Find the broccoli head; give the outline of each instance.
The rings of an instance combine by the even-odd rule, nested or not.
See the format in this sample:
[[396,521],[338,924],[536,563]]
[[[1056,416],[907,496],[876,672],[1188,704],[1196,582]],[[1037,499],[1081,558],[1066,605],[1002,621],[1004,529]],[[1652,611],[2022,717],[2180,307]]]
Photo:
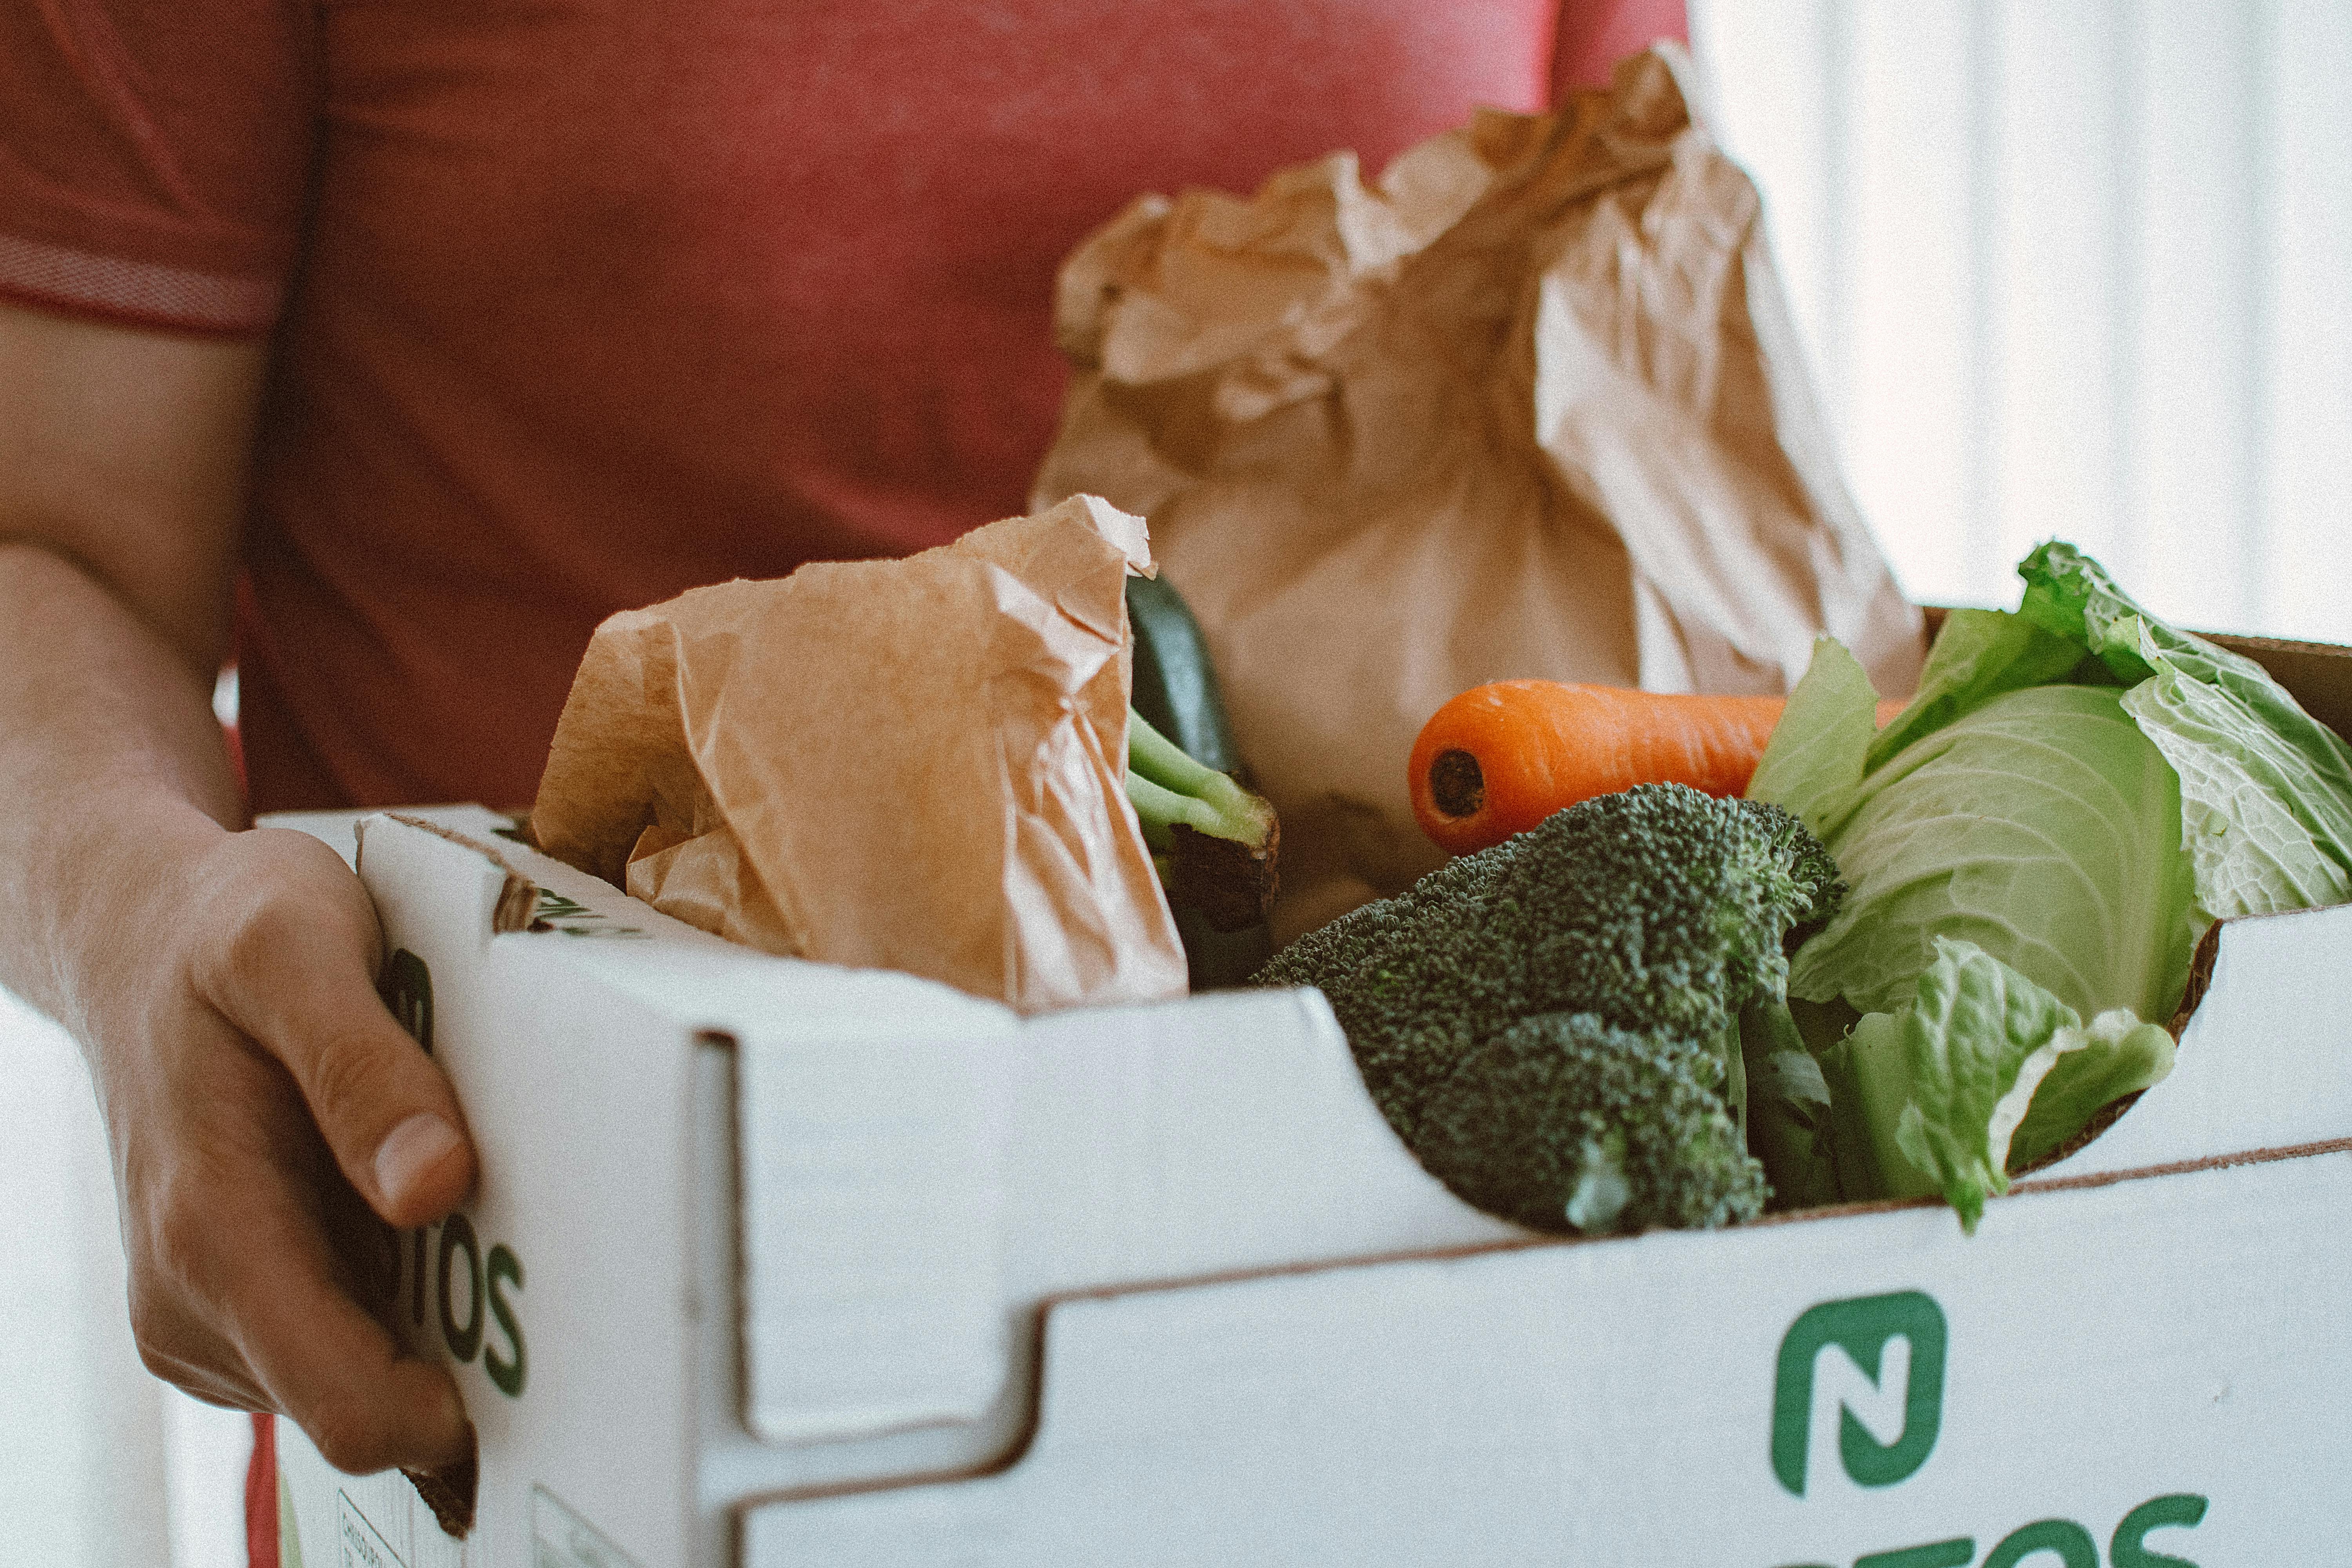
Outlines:
[[1466,1202],[1533,1228],[1602,1233],[1621,1229],[1712,1227],[1755,1215],[1765,1199],[1763,1170],[1745,1149],[1722,1098],[1724,1061],[1712,1046],[1666,1035],[1636,1033],[1612,1026],[1591,1013],[1538,1015],[1473,1047],[1422,1098],[1415,1153]]
[[1328,996],[1376,1102],[1421,1161],[1466,1201],[1532,1226],[1596,1231],[1651,1226],[1717,1225],[1756,1215],[1768,1195],[1759,1166],[1747,1154],[1741,1014],[1785,1010],[1786,942],[1791,931],[1826,919],[1843,891],[1833,863],[1808,830],[1780,808],[1659,784],[1586,801],[1497,846],[1448,863],[1399,896],[1360,908],[1286,948],[1256,977],[1261,984],[1316,984]]

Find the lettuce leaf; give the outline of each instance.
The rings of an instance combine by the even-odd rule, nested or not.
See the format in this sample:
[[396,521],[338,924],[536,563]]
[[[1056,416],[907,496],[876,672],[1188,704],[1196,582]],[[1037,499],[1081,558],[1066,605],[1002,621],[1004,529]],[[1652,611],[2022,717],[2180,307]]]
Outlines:
[[1822,1050],[1818,1058],[1830,1096],[1828,1112],[1815,1117],[1817,1140],[1827,1158],[1839,1193],[1849,1200],[1937,1196],[1943,1187],[1926,1169],[1914,1165],[1896,1142],[1896,1135],[1913,1095],[1910,1058],[1904,1033],[1908,1008],[1900,1013],[1874,1013],[1863,1016],[1851,1032]]

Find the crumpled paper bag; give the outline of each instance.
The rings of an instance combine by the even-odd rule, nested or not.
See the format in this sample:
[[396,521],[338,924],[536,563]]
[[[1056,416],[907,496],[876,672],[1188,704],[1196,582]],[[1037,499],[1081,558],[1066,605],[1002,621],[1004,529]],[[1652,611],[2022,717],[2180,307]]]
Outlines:
[[1183,995],[1185,958],[1123,783],[1132,642],[1122,598],[1127,574],[1153,570],[1143,521],[1084,496],[903,560],[814,563],[780,581],[731,581],[608,619],[595,633],[564,707],[530,822],[539,847],[693,925],[773,952],[923,974],[1025,1012]]
[[1057,339],[1076,372],[1034,501],[1092,491],[1150,518],[1161,566],[1204,626],[1244,756],[1282,816],[1285,859],[1277,940],[1407,885],[1444,859],[1412,819],[1404,768],[1417,730],[1452,695],[1492,679],[1543,677],[1677,690],[1783,692],[1802,674],[1819,632],[1845,641],[1887,696],[1910,691],[1921,659],[1920,628],[1842,482],[1765,242],[1757,194],[1692,114],[1688,58],[1664,47],[1621,64],[1610,91],[1582,94],[1554,117],[1491,113],[1404,153],[1369,187],[1348,153],[1275,174],[1251,199],[1206,191],[1140,198],[1071,254],[1059,279]]

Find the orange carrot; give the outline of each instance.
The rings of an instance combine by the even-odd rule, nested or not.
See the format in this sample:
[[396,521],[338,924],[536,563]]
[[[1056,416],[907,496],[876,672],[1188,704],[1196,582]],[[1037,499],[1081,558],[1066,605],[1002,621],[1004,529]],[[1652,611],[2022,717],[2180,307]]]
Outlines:
[[[1462,693],[1441,707],[1422,730],[1409,762],[1409,782],[1416,819],[1433,840],[1457,855],[1496,844],[1582,800],[1646,783],[1676,782],[1721,797],[1743,793],[1785,706],[1785,698],[1664,694],[1599,686],[1520,679],[1490,683]],[[1905,705],[1882,701],[1876,718],[1882,726]]]

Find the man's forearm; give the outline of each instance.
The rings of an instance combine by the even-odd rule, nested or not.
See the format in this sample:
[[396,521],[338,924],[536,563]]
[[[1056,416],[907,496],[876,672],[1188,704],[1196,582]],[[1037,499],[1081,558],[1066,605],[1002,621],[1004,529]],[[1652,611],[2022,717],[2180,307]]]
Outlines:
[[244,806],[210,700],[210,680],[81,566],[39,544],[0,541],[0,798],[8,804],[0,814],[0,982],[72,1026],[80,983],[74,956],[139,938],[137,931],[108,930],[131,906],[123,882],[205,837],[243,825]]
[[229,594],[266,348],[75,321],[0,304],[0,979],[63,1022],[81,1041],[110,1132],[126,1255],[131,1330],[149,1369],[207,1400],[293,1415],[332,1462],[352,1470],[456,1462],[470,1444],[461,1403],[447,1371],[409,1356],[352,1293],[352,1264],[327,1216],[354,1194],[385,1225],[410,1228],[446,1215],[470,1187],[475,1169],[455,1092],[374,994],[382,932],[363,889],[331,848],[302,834],[249,830],[208,694],[228,635]]

